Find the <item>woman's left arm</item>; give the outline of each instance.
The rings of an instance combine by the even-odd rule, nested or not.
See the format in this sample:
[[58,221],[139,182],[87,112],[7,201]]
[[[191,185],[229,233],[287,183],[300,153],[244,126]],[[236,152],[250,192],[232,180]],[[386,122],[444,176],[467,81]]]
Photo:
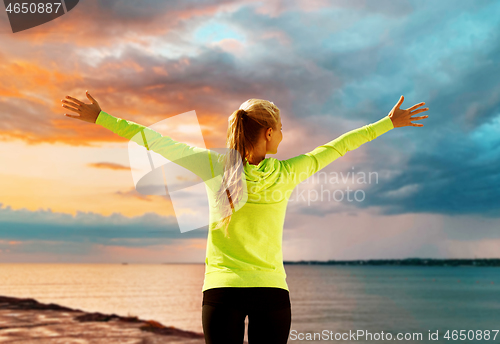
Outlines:
[[289,178],[293,186],[295,186],[316,173],[337,159],[343,156],[349,151],[353,151],[365,143],[371,141],[394,128],[393,124],[388,115],[378,121],[347,132],[327,143],[317,147],[313,150],[307,153],[299,155],[283,161],[289,174]]
[[400,99],[388,115],[375,122],[350,131],[327,143],[316,148],[312,151],[283,161],[289,173],[293,185],[297,185],[340,157],[344,156],[347,152],[355,150],[364,144],[371,141],[385,133],[395,128],[407,126],[423,127],[423,124],[411,122],[429,117],[425,116],[411,117],[416,114],[428,110],[428,108],[417,109],[426,103],[422,102],[404,110],[399,108],[402,104],[404,98],[402,95]]

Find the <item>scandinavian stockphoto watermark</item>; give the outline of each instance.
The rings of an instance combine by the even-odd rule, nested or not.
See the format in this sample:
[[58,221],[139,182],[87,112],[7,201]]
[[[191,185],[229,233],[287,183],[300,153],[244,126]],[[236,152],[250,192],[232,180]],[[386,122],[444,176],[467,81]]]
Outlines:
[[353,330],[349,330],[349,332],[337,332],[325,329],[320,332],[299,332],[295,330],[291,330],[289,336],[290,340],[313,341],[340,341],[344,342],[349,341],[360,341],[364,342],[373,341],[415,341],[439,341],[440,338],[447,341],[455,341],[459,340],[463,342],[478,341],[495,341],[500,331],[495,329],[494,330],[484,329],[479,330],[467,329],[426,330],[428,332],[386,332],[382,331],[378,332],[373,332],[361,329]]
[[57,0],[35,1],[14,1],[4,0],[5,10],[7,14],[11,27],[13,33],[22,31],[36,27],[58,18],[66,14],[74,8],[78,4],[79,0]]
[[[395,333],[381,331],[379,332],[372,332],[360,329],[356,330],[349,330],[349,332],[336,332],[326,329],[319,332],[299,332],[295,330],[290,330],[290,340],[313,341],[311,340],[320,341],[364,341],[362,342],[371,341],[381,341],[379,340],[387,341],[391,340],[402,341],[421,341],[424,337],[423,333],[417,332]],[[431,333],[429,330],[428,335],[428,339],[436,340],[437,333]]]
[[[364,201],[366,197],[366,193],[365,189],[368,184],[378,184],[378,173],[374,172],[354,171],[355,166],[350,167],[353,171],[343,172],[327,172],[323,170],[315,172],[311,170],[296,171],[289,166],[283,168],[284,172],[280,172],[277,177],[273,180],[274,187],[272,191],[251,195],[253,201],[268,203],[274,203],[279,202],[286,198],[290,202],[296,202],[307,203],[308,207],[313,202],[360,202]],[[338,186],[344,184],[343,188]],[[288,163],[285,160],[284,165]]]
[[294,202],[306,202],[309,207],[312,202],[363,202],[366,198],[365,186],[373,183],[378,184],[378,172],[374,171],[367,172],[361,171],[355,171],[355,167],[351,166],[351,171],[341,172],[333,171],[329,172],[325,171],[319,171],[302,181],[295,191],[295,193],[290,195],[289,201]]

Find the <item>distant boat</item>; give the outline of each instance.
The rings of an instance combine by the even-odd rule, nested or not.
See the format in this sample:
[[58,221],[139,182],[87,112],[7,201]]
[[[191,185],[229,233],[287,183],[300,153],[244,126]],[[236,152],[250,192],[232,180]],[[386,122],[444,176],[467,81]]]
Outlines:
[[122,265],[128,265],[128,263],[124,262],[123,261]]

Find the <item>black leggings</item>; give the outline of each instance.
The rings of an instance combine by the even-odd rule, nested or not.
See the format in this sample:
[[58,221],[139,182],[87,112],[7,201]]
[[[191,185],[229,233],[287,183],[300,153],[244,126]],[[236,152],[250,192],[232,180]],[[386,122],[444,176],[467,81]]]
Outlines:
[[248,314],[248,344],[287,344],[291,323],[291,305],[288,291],[280,288],[264,287],[224,287],[209,289],[203,292],[202,315],[203,330],[206,344],[243,344],[245,329],[245,319]]

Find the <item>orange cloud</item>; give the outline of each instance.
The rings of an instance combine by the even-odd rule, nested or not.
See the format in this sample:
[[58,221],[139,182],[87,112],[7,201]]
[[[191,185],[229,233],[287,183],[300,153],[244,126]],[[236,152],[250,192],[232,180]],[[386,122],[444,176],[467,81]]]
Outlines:
[[0,244],[14,245],[18,245],[24,243],[21,241],[14,241],[0,240]]
[[125,192],[119,191],[116,192],[117,195],[135,198],[144,201],[151,202],[155,201],[155,198],[153,196],[149,195],[144,195],[140,193],[134,188],[135,189],[129,189],[131,190]]
[[113,163],[103,162],[99,162],[101,163],[91,163],[86,165],[91,167],[98,168],[109,169],[116,170],[130,170],[130,167],[119,164]]

